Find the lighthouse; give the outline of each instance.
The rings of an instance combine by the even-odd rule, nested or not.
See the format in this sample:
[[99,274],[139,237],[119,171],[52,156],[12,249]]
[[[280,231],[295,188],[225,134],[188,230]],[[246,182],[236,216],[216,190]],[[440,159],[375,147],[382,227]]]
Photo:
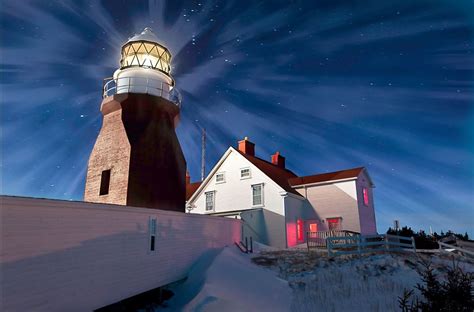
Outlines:
[[181,104],[181,98],[175,87],[175,82],[171,74],[171,53],[158,39],[151,29],[145,28],[141,33],[132,37],[122,46],[120,64],[120,68],[115,71],[112,77],[104,80],[103,99],[100,108],[103,118],[102,127],[89,158],[84,196],[84,201],[179,211],[185,211],[185,186],[186,164],[175,130],[178,124]]

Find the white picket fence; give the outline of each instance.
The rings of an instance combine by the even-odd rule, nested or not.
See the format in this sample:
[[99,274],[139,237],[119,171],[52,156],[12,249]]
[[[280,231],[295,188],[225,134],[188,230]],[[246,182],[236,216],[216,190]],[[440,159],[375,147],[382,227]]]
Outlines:
[[384,251],[390,252],[397,251],[416,251],[415,242],[413,237],[405,237],[385,234],[383,235],[366,235],[331,237],[327,237],[327,248],[329,256],[335,256],[347,254],[360,254],[369,252]]
[[474,252],[460,247],[445,243],[441,242],[438,242],[439,246],[439,250],[445,252],[453,252],[455,251],[459,253],[463,254],[466,256],[474,257]]

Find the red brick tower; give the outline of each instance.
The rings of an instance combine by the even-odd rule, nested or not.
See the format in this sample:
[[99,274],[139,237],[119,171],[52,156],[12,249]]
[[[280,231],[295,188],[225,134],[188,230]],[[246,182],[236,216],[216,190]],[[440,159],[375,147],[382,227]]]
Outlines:
[[170,74],[171,53],[157,41],[159,40],[147,27],[142,33],[131,38],[122,48],[120,67],[105,84],[101,111],[103,115],[103,124],[89,159],[84,197],[84,201],[125,205],[179,211],[185,212],[185,186],[186,164],[175,130],[179,119],[180,105],[180,97],[174,86],[174,81]]

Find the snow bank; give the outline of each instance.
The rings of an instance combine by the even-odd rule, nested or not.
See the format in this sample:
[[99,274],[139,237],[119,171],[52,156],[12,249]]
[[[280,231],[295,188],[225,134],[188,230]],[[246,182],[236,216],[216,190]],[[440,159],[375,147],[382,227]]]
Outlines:
[[[289,282],[289,286],[293,289],[291,311],[299,312],[306,311],[399,311],[398,302],[398,297],[402,295],[404,289],[411,289],[421,281],[416,269],[423,269],[422,261],[427,261],[431,262],[435,272],[443,276],[447,268],[452,265],[452,258],[444,255],[420,256],[411,253],[387,254],[375,254],[358,257],[347,256],[330,259],[326,255],[293,250],[275,252],[263,252],[253,260],[272,269]],[[462,260],[459,264],[464,271],[474,271],[474,264]]]
[[[454,258],[447,254],[423,255],[408,253],[374,254],[359,256],[343,256],[329,259],[326,253],[308,252],[304,250],[292,249],[274,251],[263,245],[257,247],[262,252],[252,255],[241,254],[236,247],[228,247],[222,250],[212,250],[202,256],[193,267],[187,280],[181,284],[172,288],[175,295],[168,303],[168,307],[159,311],[293,311],[297,312],[312,311],[399,311],[398,297],[402,296],[404,289],[411,289],[421,281],[416,269],[423,270],[423,262],[431,262],[436,273],[443,277]],[[474,263],[464,258],[458,258],[459,265],[465,272],[474,272]]]
[[224,311],[228,312],[235,311],[290,311],[292,293],[287,281],[278,278],[276,273],[258,266],[252,263],[249,255],[242,254],[234,247],[227,247],[220,251],[211,251],[206,254],[194,265],[187,280],[182,284],[171,289],[176,294],[168,303],[168,308],[159,311]]

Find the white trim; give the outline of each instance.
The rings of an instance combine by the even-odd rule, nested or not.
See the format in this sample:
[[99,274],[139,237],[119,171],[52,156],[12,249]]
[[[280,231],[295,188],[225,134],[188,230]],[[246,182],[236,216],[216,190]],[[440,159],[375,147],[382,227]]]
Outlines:
[[326,181],[312,183],[300,184],[293,186],[291,187],[295,189],[311,186],[315,186],[322,185],[331,184],[348,181],[356,180],[359,178],[357,177],[353,177],[349,178],[341,179]]
[[202,194],[202,192],[217,171],[230,154],[232,152],[233,148],[231,147],[230,146],[217,163],[209,173],[207,177],[203,180],[201,184],[191,197],[188,200],[189,203],[193,203],[196,198]]
[[301,200],[305,200],[306,199],[303,195],[299,194],[296,194],[285,191],[281,191],[283,192],[279,192],[279,195],[283,197],[283,198],[286,197],[290,197]]

